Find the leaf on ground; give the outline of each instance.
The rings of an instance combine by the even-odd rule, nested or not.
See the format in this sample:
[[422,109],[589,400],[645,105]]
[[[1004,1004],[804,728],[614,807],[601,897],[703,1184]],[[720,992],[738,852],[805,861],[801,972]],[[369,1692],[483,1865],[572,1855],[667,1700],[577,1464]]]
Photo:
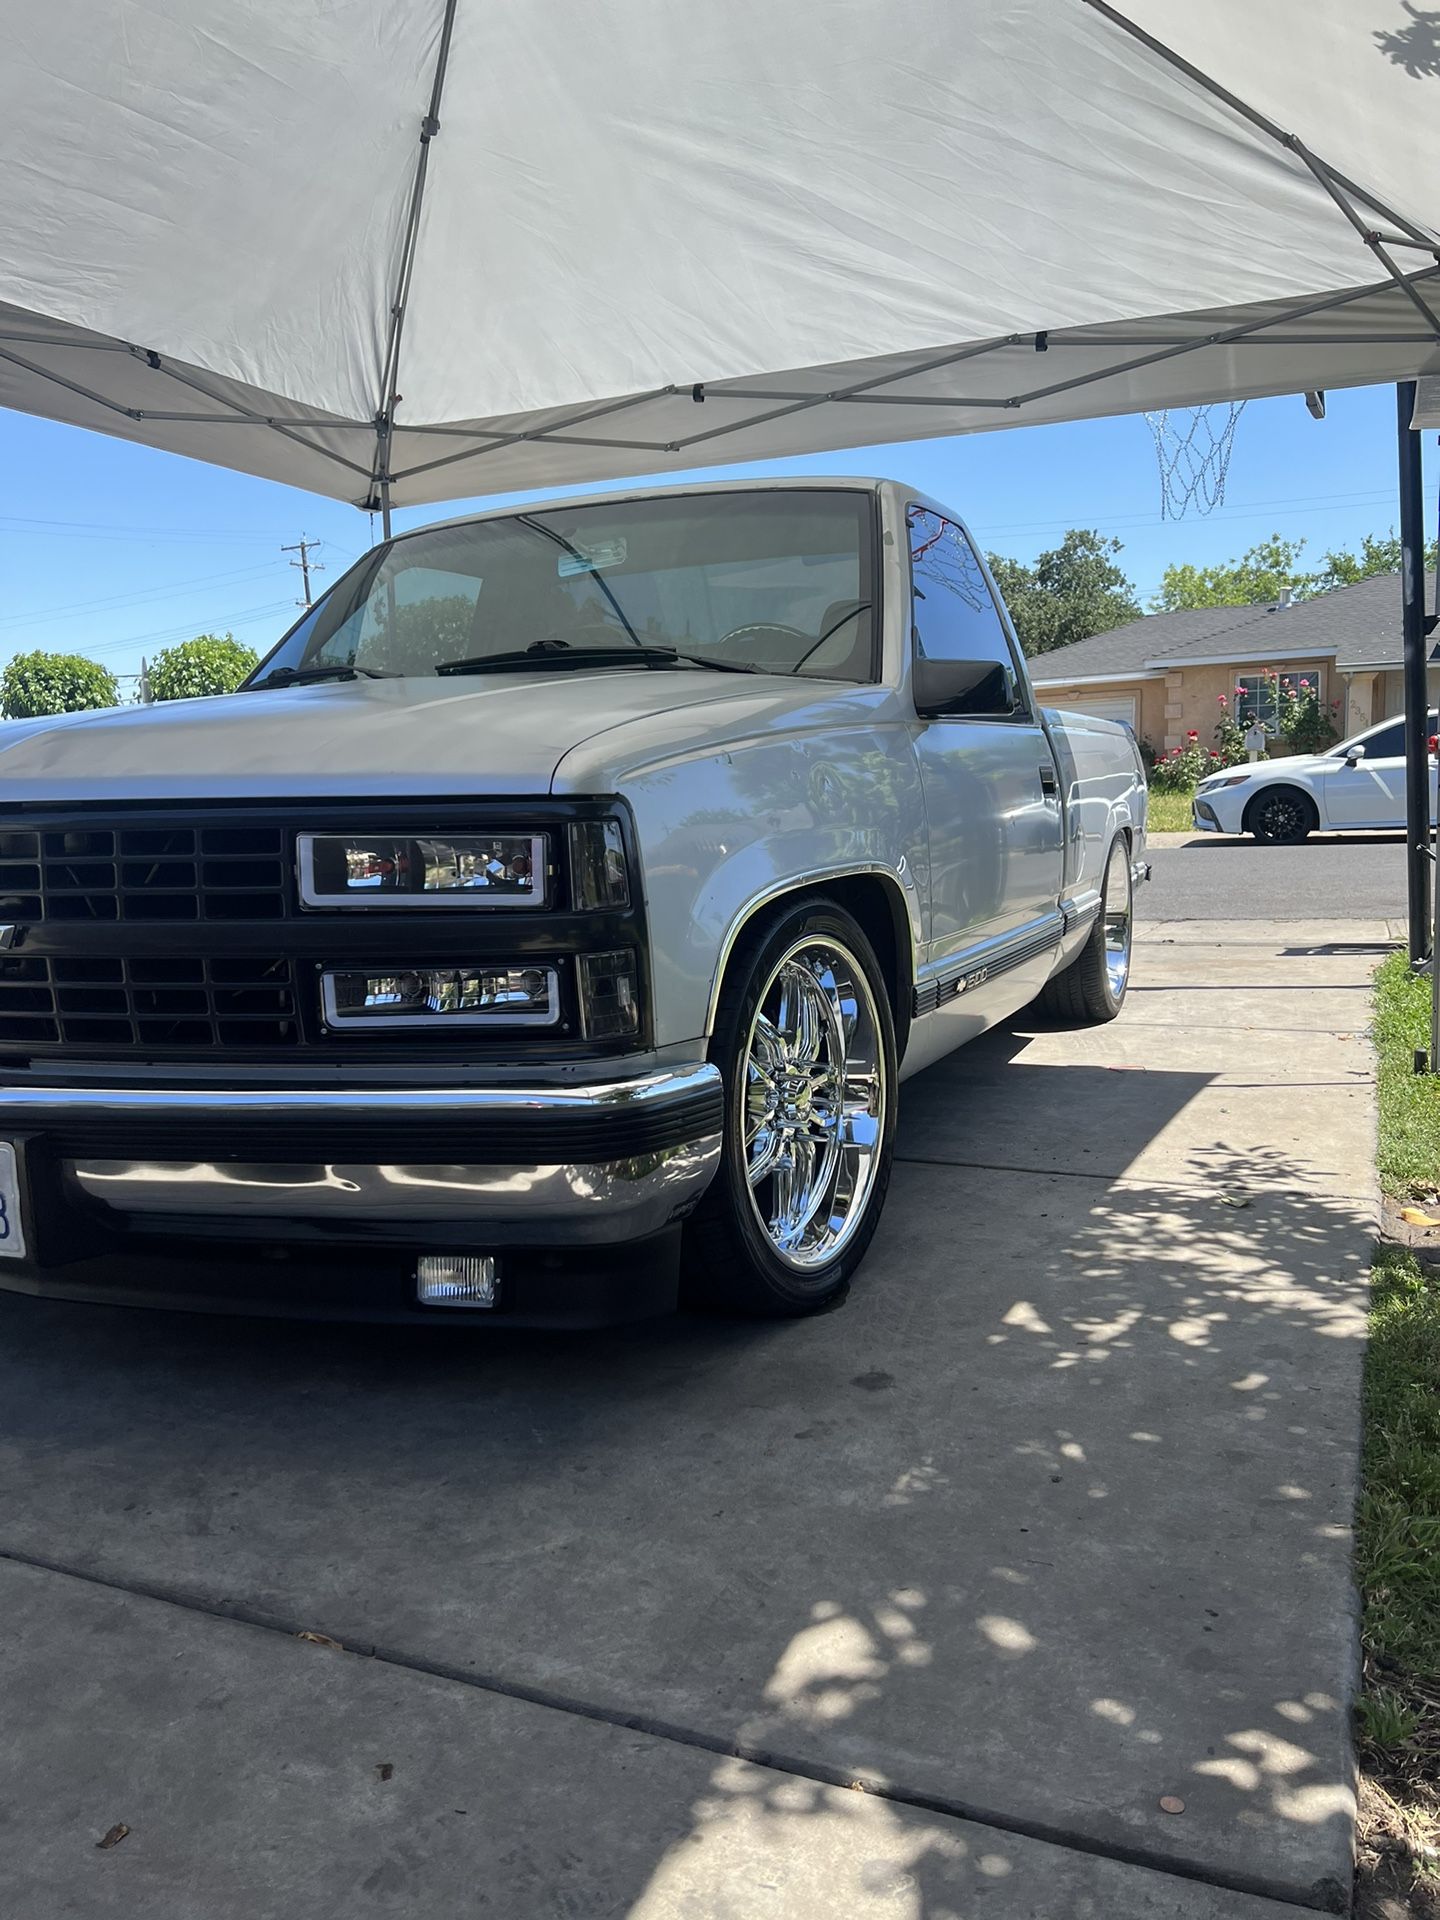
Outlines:
[[375,1771],[378,1781],[387,1782],[392,1779],[394,1772],[394,1767],[392,1763],[378,1763],[375,1767]]
[[123,1823],[115,1823],[96,1844],[97,1850],[109,1850],[119,1845],[131,1832],[129,1826]]
[[1245,1208],[1251,1205],[1250,1197],[1246,1194],[1239,1192],[1223,1193],[1218,1196],[1220,1204],[1235,1208]]
[[343,1643],[319,1632],[308,1630],[302,1630],[295,1636],[298,1640],[320,1646],[330,1650],[344,1651]]
[[1433,1215],[1418,1206],[1409,1206],[1401,1209],[1401,1217],[1404,1222],[1413,1226],[1425,1228],[1440,1227],[1440,1216]]

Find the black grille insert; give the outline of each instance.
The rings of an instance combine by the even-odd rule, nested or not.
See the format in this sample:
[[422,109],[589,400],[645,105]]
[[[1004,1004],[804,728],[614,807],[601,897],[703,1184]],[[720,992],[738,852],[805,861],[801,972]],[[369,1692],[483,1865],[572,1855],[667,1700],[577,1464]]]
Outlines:
[[0,918],[48,921],[219,922],[280,920],[287,911],[287,865],[283,830],[278,826],[217,827],[178,825],[0,831]]
[[32,958],[0,954],[0,1043],[38,1046],[64,1044],[92,1050],[115,1046],[182,1049],[291,1047],[299,1043],[292,961],[279,958],[146,959]]

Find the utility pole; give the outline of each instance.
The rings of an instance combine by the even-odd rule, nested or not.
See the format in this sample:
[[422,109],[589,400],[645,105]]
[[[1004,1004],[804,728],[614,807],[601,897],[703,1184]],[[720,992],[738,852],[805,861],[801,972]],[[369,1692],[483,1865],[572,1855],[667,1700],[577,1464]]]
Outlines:
[[149,675],[148,659],[142,657],[141,668],[138,678],[138,686],[137,691],[139,702],[146,705],[155,703]]
[[311,541],[303,536],[298,542],[281,548],[282,553],[298,553],[300,557],[288,563],[302,572],[303,600],[296,603],[309,608],[313,603],[310,578],[311,573],[326,570],[322,564],[311,560],[309,554],[324,545],[322,541]]

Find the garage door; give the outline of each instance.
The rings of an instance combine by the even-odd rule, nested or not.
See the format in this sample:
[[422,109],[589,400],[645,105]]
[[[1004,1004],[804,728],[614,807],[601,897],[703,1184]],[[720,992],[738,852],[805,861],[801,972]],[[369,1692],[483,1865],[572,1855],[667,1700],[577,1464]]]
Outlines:
[[1075,695],[1056,702],[1067,710],[1090,714],[1109,720],[1122,722],[1134,731],[1136,723],[1136,701],[1134,696],[1083,696]]

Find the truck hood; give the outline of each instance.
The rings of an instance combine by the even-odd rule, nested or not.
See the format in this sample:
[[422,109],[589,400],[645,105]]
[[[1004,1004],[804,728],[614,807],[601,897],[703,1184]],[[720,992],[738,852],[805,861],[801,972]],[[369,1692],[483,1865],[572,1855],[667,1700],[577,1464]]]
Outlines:
[[[342,682],[0,724],[0,803],[160,799],[257,799],[522,795],[550,792],[559,763],[577,748],[612,730],[623,729],[627,748],[616,764],[664,755],[713,735],[716,739],[787,726],[818,705],[832,724],[841,710],[834,687],[784,676],[728,676],[710,670],[624,670]],[[591,776],[604,777],[607,756],[593,752],[583,756]]]

